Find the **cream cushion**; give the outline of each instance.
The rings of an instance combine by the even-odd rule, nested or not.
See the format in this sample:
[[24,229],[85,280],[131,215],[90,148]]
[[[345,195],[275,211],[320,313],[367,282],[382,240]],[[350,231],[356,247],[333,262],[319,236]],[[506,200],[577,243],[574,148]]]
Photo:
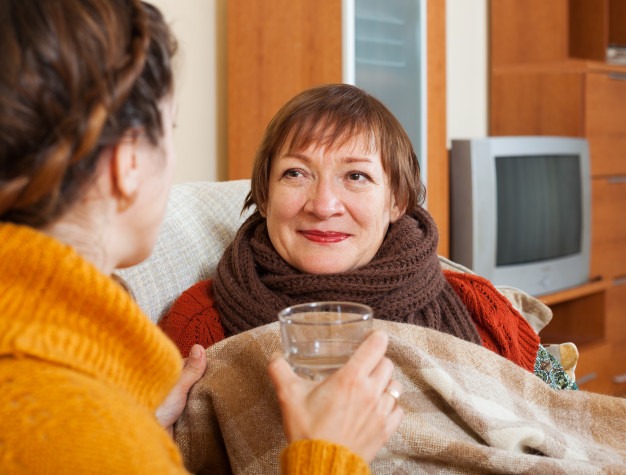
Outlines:
[[214,276],[218,262],[227,246],[232,240],[236,232],[247,216],[241,214],[242,206],[250,187],[250,180],[235,180],[223,182],[194,182],[174,185],[169,198],[165,218],[152,254],[147,260],[136,266],[116,271],[117,275],[124,283],[146,314],[156,323],[165,315],[177,297],[194,283]]

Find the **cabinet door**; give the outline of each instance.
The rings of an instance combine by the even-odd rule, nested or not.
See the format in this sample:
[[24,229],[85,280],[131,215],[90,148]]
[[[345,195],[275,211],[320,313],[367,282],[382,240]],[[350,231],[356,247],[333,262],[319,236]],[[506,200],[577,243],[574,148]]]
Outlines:
[[597,344],[591,344],[578,347],[579,351],[579,359],[575,371],[576,381],[581,390],[596,392],[604,394],[612,394],[614,388],[611,376],[611,346],[607,343],[599,343]]
[[519,64],[550,61],[561,61],[567,58],[568,52],[568,0],[492,0],[488,2],[490,30],[490,53],[492,66],[504,66],[512,64]]
[[607,338],[611,344],[611,359],[612,379],[614,386],[614,392],[617,396],[626,394],[626,279],[618,279],[607,291],[606,307],[607,323],[606,330]]
[[353,0],[355,9],[354,22],[354,60],[343,70],[349,72],[344,79],[366,90],[374,95],[386,105],[401,123],[410,138],[417,155],[423,175],[426,176],[426,156],[424,132],[426,123],[426,101],[425,78],[426,72],[425,9],[426,5],[424,1],[407,2],[403,0]]
[[590,146],[591,168],[592,176],[621,175],[626,175],[626,73],[587,73],[586,78],[586,92],[585,127]]
[[624,397],[626,396],[626,346],[624,342],[617,344],[612,344],[611,358],[611,362],[613,386],[613,394],[617,396]]
[[591,276],[601,276],[607,278],[612,278],[626,275],[626,221],[623,217],[623,209],[626,202],[626,178],[610,177],[592,179],[592,238],[591,261]]
[[490,135],[538,135],[583,136],[582,120],[583,75],[576,72],[512,71],[492,73],[490,89]]

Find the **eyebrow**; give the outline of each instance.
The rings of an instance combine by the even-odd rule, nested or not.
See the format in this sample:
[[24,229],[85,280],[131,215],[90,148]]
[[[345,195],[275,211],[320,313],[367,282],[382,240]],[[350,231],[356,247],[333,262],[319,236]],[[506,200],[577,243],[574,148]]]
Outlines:
[[[353,156],[342,157],[342,161],[346,163],[373,163],[372,159],[367,157]],[[310,163],[311,159],[306,155],[302,153],[298,152],[287,152],[278,158],[293,158],[301,160],[306,163]]]

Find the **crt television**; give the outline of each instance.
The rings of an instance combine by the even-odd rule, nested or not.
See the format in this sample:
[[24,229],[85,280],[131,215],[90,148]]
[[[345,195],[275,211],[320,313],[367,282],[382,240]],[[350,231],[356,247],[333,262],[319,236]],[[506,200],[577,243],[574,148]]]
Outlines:
[[491,137],[476,139],[452,140],[450,158],[451,226],[451,258],[498,285],[510,285],[537,296],[579,285],[589,280],[590,241],[591,228],[589,152],[587,140],[578,138],[542,136],[517,136],[513,137]]

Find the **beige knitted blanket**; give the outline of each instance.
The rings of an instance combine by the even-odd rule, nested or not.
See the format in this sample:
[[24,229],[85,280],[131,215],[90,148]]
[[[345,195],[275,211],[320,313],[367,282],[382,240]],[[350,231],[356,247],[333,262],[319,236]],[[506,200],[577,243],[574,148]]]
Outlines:
[[[403,383],[405,390],[400,400],[406,414],[400,428],[371,465],[373,473],[387,474],[442,473],[526,473],[559,474],[626,473],[626,400],[580,391],[554,391],[538,378],[488,350],[443,333],[407,324],[377,321],[376,326],[390,333],[389,356],[396,366],[394,377]],[[282,432],[280,412],[266,370],[270,354],[281,349],[278,327],[275,323],[237,335],[207,349],[209,365],[206,374],[191,392],[187,409],[176,426],[175,434],[189,470],[196,473],[278,474],[278,456],[286,442]]]

